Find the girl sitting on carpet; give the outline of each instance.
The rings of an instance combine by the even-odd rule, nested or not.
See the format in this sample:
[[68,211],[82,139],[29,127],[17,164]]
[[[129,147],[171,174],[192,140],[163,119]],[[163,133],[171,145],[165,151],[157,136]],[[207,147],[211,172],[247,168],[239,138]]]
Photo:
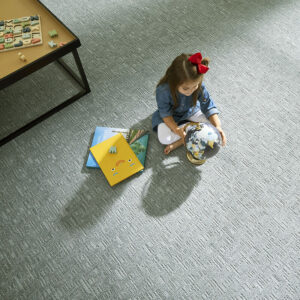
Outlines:
[[219,112],[204,85],[202,81],[205,73],[208,71],[209,58],[202,58],[201,52],[193,54],[182,54],[175,58],[163,77],[159,81],[156,88],[156,98],[158,109],[154,113],[152,117],[152,129],[157,132],[159,140],[161,144],[167,145],[164,150],[164,154],[169,154],[171,151],[184,144],[185,132],[183,128],[184,124],[189,121],[198,122],[209,122],[217,128],[221,135],[222,139],[222,146],[226,145],[226,137],[224,132],[221,127],[221,123],[218,116]]

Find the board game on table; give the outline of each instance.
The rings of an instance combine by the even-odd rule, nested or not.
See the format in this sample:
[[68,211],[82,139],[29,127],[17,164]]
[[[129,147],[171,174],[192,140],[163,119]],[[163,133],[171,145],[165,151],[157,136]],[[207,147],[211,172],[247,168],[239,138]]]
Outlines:
[[26,47],[30,47],[42,44],[41,22],[41,18],[38,14],[33,16],[27,16],[19,18],[12,19],[6,20],[0,20],[0,52],[3,52],[17,49],[22,49]]

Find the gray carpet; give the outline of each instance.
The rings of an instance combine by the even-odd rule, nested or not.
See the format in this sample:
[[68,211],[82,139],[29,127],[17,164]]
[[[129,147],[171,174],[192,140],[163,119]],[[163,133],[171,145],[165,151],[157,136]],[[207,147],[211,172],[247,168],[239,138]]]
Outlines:
[[[71,1],[47,0],[45,4],[78,35],[82,43],[79,52],[92,89],[91,93],[6,145],[0,148],[0,229],[0,299],[294,299],[300,299],[299,225],[299,139],[300,1],[244,0],[201,1],[157,0]],[[179,54],[198,51],[211,58],[210,70],[205,77],[206,86],[221,112],[220,118],[228,138],[228,145],[203,166],[195,167],[188,162],[183,147],[165,157],[155,134],[151,134],[145,170],[111,189],[101,171],[86,169],[85,164],[92,135],[96,126],[151,128],[151,114],[156,108],[154,93],[155,85],[173,59]],[[0,118],[2,136],[76,92],[78,87],[55,65],[50,65],[0,92],[1,106]]]

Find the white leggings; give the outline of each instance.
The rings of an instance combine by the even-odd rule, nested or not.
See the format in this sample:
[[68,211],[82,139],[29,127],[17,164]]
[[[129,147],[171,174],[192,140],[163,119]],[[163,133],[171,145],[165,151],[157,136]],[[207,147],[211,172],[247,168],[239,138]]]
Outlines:
[[[180,136],[176,134],[163,122],[158,125],[157,133],[158,135],[158,139],[161,144],[167,145],[171,144],[180,139]],[[188,119],[188,121],[197,122],[210,122],[200,110],[197,112]],[[182,127],[186,124],[183,124],[178,127]]]

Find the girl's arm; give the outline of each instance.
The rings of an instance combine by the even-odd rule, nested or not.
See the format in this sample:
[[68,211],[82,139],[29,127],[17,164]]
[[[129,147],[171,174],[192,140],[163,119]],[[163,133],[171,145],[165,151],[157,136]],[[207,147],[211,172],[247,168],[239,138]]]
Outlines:
[[213,100],[210,96],[203,82],[202,85],[202,93],[199,94],[198,101],[200,102],[200,106],[201,110],[205,115],[208,118],[213,115],[216,114],[220,113],[219,112]]
[[227,141],[226,136],[224,132],[221,127],[221,122],[218,116],[218,114],[214,114],[209,117],[209,122],[210,120],[211,124],[215,126],[220,133],[222,140],[222,146],[225,146]]
[[176,134],[179,135],[183,140],[185,136],[185,133],[183,129],[183,128],[178,127],[178,126],[173,117],[172,116],[168,116],[168,117],[163,118],[164,123]]
[[173,116],[170,116],[163,118],[164,123],[174,132],[175,132],[177,127],[178,127],[177,124],[174,119]]
[[218,114],[214,114],[210,116],[209,119],[209,120],[212,124],[213,125],[217,128],[219,128],[217,127],[221,128],[221,122],[218,116]]

